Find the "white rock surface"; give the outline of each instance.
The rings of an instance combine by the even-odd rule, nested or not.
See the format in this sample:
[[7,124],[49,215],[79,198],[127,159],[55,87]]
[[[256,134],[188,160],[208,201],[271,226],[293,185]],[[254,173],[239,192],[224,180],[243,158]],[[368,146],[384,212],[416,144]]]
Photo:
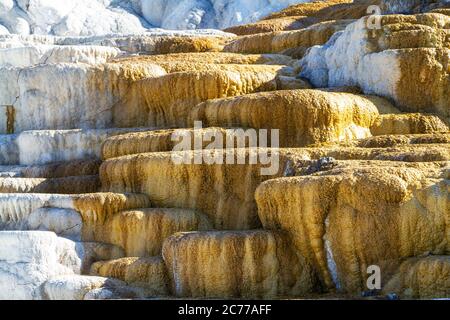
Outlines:
[[9,33],[9,32],[7,28],[1,25],[0,26],[0,35],[10,34]]
[[393,96],[396,85],[401,76],[400,67],[396,58],[396,52],[392,50],[383,51],[379,53],[373,53],[370,49],[365,19],[361,19],[356,22],[351,24],[343,31],[336,33],[324,46],[314,46],[301,61],[302,71],[300,75],[310,80],[315,87],[354,86],[360,86],[366,94],[376,93],[380,95]]
[[[0,135],[0,165],[13,165],[19,163],[19,151],[18,147],[16,143],[17,135]],[[7,131],[0,128],[0,132]],[[4,110],[0,107],[0,112],[3,112]]]
[[26,230],[52,231],[61,237],[68,238],[75,241],[81,241],[82,221],[80,214],[76,211],[71,209],[53,208],[39,208],[31,213],[27,220]]
[[247,23],[256,21],[273,12],[281,10],[290,5],[303,2],[309,2],[304,0],[255,0],[251,1],[235,0],[141,0],[142,13],[144,17],[150,24],[164,28],[169,29],[224,28],[235,25]]
[[93,276],[71,275],[62,275],[64,276],[55,277],[47,281],[44,285],[44,291],[47,298],[51,300],[83,300],[85,296],[89,291],[101,288],[112,288],[125,285],[125,283],[119,280]]
[[0,35],[0,48],[9,48],[39,45],[58,45],[63,46],[74,45],[91,45],[115,47],[127,53],[146,53],[148,54],[153,52],[155,43],[164,37],[203,37],[207,36],[226,37],[234,37],[235,35],[214,29],[182,30],[152,29],[148,31],[140,33],[112,34],[97,36],[64,36],[42,35],[28,35],[12,34]]
[[49,279],[58,275],[66,275],[80,273],[82,265],[82,261],[77,250],[77,246],[75,242],[62,238],[58,238],[54,233],[48,232],[0,231],[0,299],[44,299],[40,286]]
[[99,129],[48,130],[34,130],[21,132],[20,134],[0,134],[0,167],[4,165],[4,168],[0,168],[1,176],[8,177],[20,177],[21,166],[40,165],[56,162],[63,162],[75,160],[94,159],[100,159],[101,155],[101,146],[104,140],[109,137],[130,132],[145,131],[153,129],[152,128],[121,128]]
[[280,10],[292,4],[306,2],[307,0],[158,0],[68,0],[64,1],[52,0],[2,0],[0,7],[0,25],[4,33],[8,32],[19,34],[50,34],[68,36],[100,35],[114,33],[141,33],[152,27],[172,29],[223,28],[238,24],[252,22],[272,12]]
[[73,201],[73,196],[67,195],[43,194],[0,194],[0,230],[26,230],[29,216],[36,210],[41,208],[48,207],[71,209],[75,209]]
[[116,48],[101,46],[66,46],[44,45],[36,45],[32,46],[8,48],[0,49],[0,66],[23,67],[32,66],[40,64],[71,63],[77,63],[100,64],[105,63],[110,59],[118,56],[121,51]]
[[113,129],[93,129],[55,130],[25,131],[19,134],[16,140],[19,152],[19,163],[22,165],[32,165],[45,164],[55,162],[76,160],[89,159],[100,159],[101,155],[101,146],[104,140],[109,137],[115,135],[144,130],[149,130],[150,128]]
[[[121,65],[91,65],[79,63],[75,64],[49,64],[23,68],[0,67],[0,107],[6,108],[11,107],[15,110],[13,119],[7,112],[0,112],[0,133],[8,133],[8,123],[13,123],[14,133],[30,130],[55,129],[68,129],[103,128],[114,127],[113,121],[113,105],[121,99],[132,80],[125,78]],[[162,68],[149,64],[136,69],[136,77],[152,77],[167,74]]]
[[114,285],[120,286],[124,285],[121,281],[105,279],[106,278],[79,276],[82,272],[87,270],[94,261],[114,259],[123,257],[123,250],[111,245],[92,243],[82,243],[59,237],[54,232],[38,231],[0,231],[0,300],[59,299],[83,299],[85,293],[95,288]]

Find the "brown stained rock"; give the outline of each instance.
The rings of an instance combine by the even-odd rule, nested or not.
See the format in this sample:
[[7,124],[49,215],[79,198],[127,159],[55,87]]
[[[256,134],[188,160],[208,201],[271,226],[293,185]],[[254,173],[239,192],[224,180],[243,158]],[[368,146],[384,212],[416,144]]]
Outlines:
[[163,255],[171,281],[173,294],[178,297],[211,298],[215,297],[230,298],[273,298],[287,296],[296,296],[308,293],[314,290],[316,279],[302,259],[295,254],[282,234],[261,230],[234,232],[230,231],[224,232],[203,232],[181,233],[171,237],[164,243]]
[[145,258],[131,257],[114,260],[102,261],[92,264],[90,274],[111,278],[115,278],[123,281],[130,285],[144,287],[148,295],[164,296],[168,296],[168,282],[166,270],[163,260],[159,257],[149,257]]
[[449,247],[449,240],[446,228],[448,217],[448,202],[445,171],[437,167],[433,170],[421,170],[417,168],[370,166],[338,168],[311,176],[275,179],[263,183],[256,191],[259,214],[264,227],[275,230],[282,230],[288,233],[297,250],[318,272],[325,287],[355,293],[366,290],[367,266],[378,265],[381,269],[384,286],[395,273],[404,258],[431,253],[436,254],[447,254]]

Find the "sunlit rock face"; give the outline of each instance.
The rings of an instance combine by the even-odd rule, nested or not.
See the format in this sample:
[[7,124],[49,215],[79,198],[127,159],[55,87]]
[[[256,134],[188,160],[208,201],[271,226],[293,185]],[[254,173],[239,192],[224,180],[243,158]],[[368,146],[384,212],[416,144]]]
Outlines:
[[[100,224],[109,217],[120,211],[141,208],[146,208],[150,207],[150,202],[147,196],[136,194],[122,194],[100,193],[69,195],[51,194],[20,193],[18,194],[0,194],[0,225],[3,230],[22,230],[36,210],[44,208],[57,208],[77,211],[81,216],[83,223],[83,227],[82,231],[89,237],[92,233],[92,229],[96,222]],[[67,215],[68,221],[73,221],[73,215]],[[42,219],[48,218],[48,215],[41,215]]]
[[[74,242],[67,239],[57,237],[53,232],[34,232],[0,231],[0,237],[2,245],[0,251],[0,295],[1,299],[45,299],[49,298],[60,299],[64,299],[64,294],[60,295],[57,293],[49,294],[46,289],[55,277],[76,275],[81,273],[87,261],[97,258],[92,255],[93,251],[85,249],[83,244]],[[111,259],[112,257],[104,254],[100,259]]]
[[237,0],[186,0],[182,1],[142,0],[122,0],[113,2],[109,1],[72,0],[62,3],[58,1],[40,0],[17,1],[7,0],[0,5],[0,24],[2,33],[35,34],[51,34],[65,36],[101,35],[115,33],[141,33],[151,28],[179,29],[224,28],[233,25],[255,21],[273,12],[284,8],[295,3],[306,2],[302,0],[285,0],[274,2],[266,0],[261,0],[249,2]]
[[118,246],[124,249],[128,257],[145,257],[156,256],[160,254],[163,242],[167,238],[173,234],[180,232],[200,230],[209,230],[213,229],[211,222],[205,215],[193,210],[168,208],[154,209],[150,209],[131,210],[119,212],[105,219],[105,224],[95,223],[90,237],[85,233],[84,240],[110,243]]
[[[370,130],[372,124],[378,116],[379,110],[391,106],[389,102],[377,97],[367,97],[344,93],[331,93],[315,90],[286,90],[282,91],[243,96],[234,98],[212,100],[198,105],[190,114],[191,126],[196,121],[201,121],[206,126],[219,126],[228,127],[235,126],[247,128],[268,129],[280,129],[280,137],[279,142],[281,147],[303,146],[323,142],[332,142],[349,139],[365,138],[371,135]],[[321,121],[329,121],[327,124]]]
[[0,178],[0,193],[50,193],[71,194],[90,193],[99,191],[100,186],[98,177],[96,174],[91,176],[66,177],[62,178],[28,178],[14,177]]
[[[244,232],[205,232],[183,233],[175,235],[167,240],[163,249],[163,256],[167,265],[173,291],[179,297],[234,297],[239,298],[252,297],[267,298],[288,295],[297,295],[310,291],[316,280],[307,265],[303,263],[284,241],[283,236],[266,231],[246,231]],[[201,267],[202,273],[198,273]]]
[[126,284],[118,280],[92,276],[72,275],[64,275],[62,276],[55,277],[45,282],[43,289],[46,299],[51,300],[83,300],[87,294],[93,290],[98,289],[114,288],[117,287],[125,286]]
[[12,67],[24,67],[37,65],[47,63],[51,64],[58,63],[78,63],[99,64],[107,62],[110,59],[119,55],[120,54],[120,50],[116,48],[99,46],[65,46],[43,45],[36,45],[34,46],[7,48],[0,50],[0,65]]
[[431,299],[437,296],[443,298],[447,297],[450,290],[450,285],[448,280],[450,275],[450,263],[448,255],[442,256],[437,255],[423,258],[411,258],[402,263],[394,277],[389,281],[384,290],[387,292],[395,292],[402,296],[413,298]]
[[[97,128],[105,128],[113,126],[113,117],[118,110],[114,110],[113,106],[120,100],[121,94],[125,94],[130,83],[140,78],[160,75],[166,73],[160,67],[150,65],[145,67],[139,66],[133,70],[121,68],[117,65],[106,65],[96,66],[85,64],[49,64],[35,67],[22,69],[16,68],[6,68],[7,72],[1,72],[0,78],[2,96],[0,104],[12,107],[13,113],[2,113],[1,122],[5,128],[10,123],[10,127],[2,133],[21,132],[27,130],[52,129]],[[66,79],[62,86],[53,86],[62,78]],[[89,101],[97,101],[91,105]]]
[[[299,163],[299,172],[308,172],[307,168],[317,159],[331,157],[336,159],[410,161],[426,162],[431,161],[446,161],[449,156],[448,146],[426,146],[414,145],[388,149],[374,148],[328,148],[280,149],[278,153],[262,150],[250,150],[243,154],[247,164],[226,164],[227,157],[237,157],[239,149],[230,149],[213,153],[206,151],[180,152],[176,153],[160,152],[133,155],[110,159],[104,162],[100,169],[100,177],[105,191],[120,192],[135,192],[147,194],[154,205],[165,207],[179,207],[196,209],[208,215],[216,229],[235,229],[239,230],[257,228],[261,226],[254,198],[254,192],[261,182],[288,174],[291,170],[291,164]],[[270,161],[263,165],[261,163],[251,164],[249,159],[262,153],[278,159],[271,168]],[[194,164],[196,157],[202,157],[211,163],[218,157],[223,160],[225,164]],[[173,156],[191,161],[181,164],[174,164]],[[265,168],[271,175],[263,175]]]
[[278,53],[295,48],[302,48],[306,49],[315,45],[320,45],[326,43],[334,33],[344,29],[349,24],[354,20],[340,20],[338,21],[329,21],[315,24],[307,28],[294,31],[276,32],[263,33],[241,37],[231,42],[225,47],[225,51],[232,52],[257,53]]
[[344,31],[337,34],[324,46],[313,47],[302,61],[303,68],[301,74],[310,80],[313,85],[321,87],[331,86],[354,85],[360,86],[365,93],[381,95],[392,99],[403,111],[436,113],[447,122],[449,117],[448,92],[448,43],[445,30],[449,26],[450,21],[448,16],[437,14],[422,14],[409,16],[393,15],[380,18],[381,30],[372,30],[368,29],[369,18],[362,19],[355,23],[348,26]]
[[260,217],[264,226],[273,229],[280,229],[288,232],[297,249],[318,271],[325,286],[349,292],[363,291],[367,275],[367,266],[378,265],[385,276],[383,282],[392,277],[404,258],[425,255],[429,253],[440,255],[448,253],[450,240],[445,227],[448,216],[448,195],[447,184],[448,171],[439,167],[426,169],[402,167],[372,167],[370,165],[338,169],[311,176],[279,179],[265,182],[258,189],[256,193]]
[[114,260],[95,262],[91,268],[91,273],[107,277],[113,277],[124,281],[129,284],[137,286],[143,287],[147,294],[164,296],[169,294],[168,285],[168,277],[165,265],[161,257],[150,257],[144,258],[131,257]]

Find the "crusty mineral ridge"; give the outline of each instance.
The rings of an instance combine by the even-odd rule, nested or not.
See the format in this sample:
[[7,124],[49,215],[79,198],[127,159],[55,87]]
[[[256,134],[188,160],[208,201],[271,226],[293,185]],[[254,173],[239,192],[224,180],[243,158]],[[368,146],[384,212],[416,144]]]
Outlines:
[[[53,232],[40,232],[36,231],[30,232],[6,231],[1,231],[0,236],[2,245],[0,249],[0,299],[46,299],[51,298],[43,289],[55,277],[80,274],[84,268],[83,264],[91,264],[93,260],[98,260],[99,256],[96,257],[94,251],[89,250],[89,245],[85,245],[66,239],[58,237]],[[116,254],[104,255],[99,259],[109,259],[121,257]],[[53,298],[62,298],[58,295]]]
[[299,47],[308,48],[315,45],[320,45],[326,43],[334,33],[342,30],[354,20],[338,20],[336,21],[328,21],[312,25],[311,27],[293,31],[281,31],[244,36],[236,39],[225,46],[224,50],[228,52],[257,53],[279,53],[285,50]]
[[[278,72],[271,65],[263,68],[255,68],[246,70],[236,71],[221,70],[176,72],[161,77],[144,79],[136,84],[135,89],[130,91],[128,96],[122,103],[126,105],[129,113],[116,114],[115,120],[119,118],[122,126],[131,121],[138,124],[159,127],[181,127],[186,126],[186,120],[189,110],[199,103],[211,99],[245,94],[254,92],[276,90],[277,86],[276,76]],[[136,106],[135,110],[130,110],[130,106]],[[172,88],[178,88],[173,92]],[[133,121],[133,114],[136,120]],[[143,116],[144,111],[147,115]],[[116,109],[124,109],[119,107]]]
[[[450,298],[450,247],[449,172],[450,161],[448,39],[450,2],[442,1],[368,0],[332,0],[300,3],[255,23],[228,28],[233,34],[216,31],[154,31],[138,34],[77,37],[9,34],[0,26],[0,111],[0,298],[6,299],[274,298],[357,297],[372,295],[419,299]],[[381,268],[381,290],[368,287],[368,267]],[[364,17],[378,4],[383,16]],[[8,29],[18,16],[8,17]],[[54,33],[65,31],[60,25]]]

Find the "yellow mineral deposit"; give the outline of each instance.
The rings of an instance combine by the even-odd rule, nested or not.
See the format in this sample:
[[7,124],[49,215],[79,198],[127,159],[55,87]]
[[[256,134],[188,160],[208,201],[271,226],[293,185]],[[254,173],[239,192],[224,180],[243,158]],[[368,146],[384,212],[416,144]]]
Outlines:
[[164,296],[168,295],[168,283],[165,265],[163,260],[159,257],[141,258],[133,257],[104,261],[97,262],[91,265],[91,274],[106,277],[111,277],[119,279],[129,284],[144,287],[149,295],[155,295]]
[[344,93],[335,93],[316,90],[284,90],[279,91],[240,96],[235,98],[217,99],[205,102],[195,107],[190,114],[190,124],[193,125],[193,121],[202,121],[205,126],[223,126],[228,127],[233,126],[263,129],[271,128],[280,130],[280,147],[286,147],[304,146],[321,142],[329,142],[350,139],[366,138],[371,135],[370,128],[379,115],[378,106],[389,105],[389,102],[377,97],[363,96]]
[[[177,234],[169,238],[165,243],[163,249],[163,256],[166,262],[171,278],[172,290],[178,297],[198,297],[271,298],[302,294],[310,291],[315,284],[315,276],[308,267],[291,249],[281,234],[260,230],[262,231],[222,232],[217,231],[201,233],[197,232]],[[201,269],[201,274],[197,271]]]
[[184,231],[207,230],[213,229],[207,217],[193,210],[183,209],[166,209],[168,208],[156,209],[151,208],[149,209],[144,209],[119,212],[108,218],[103,225],[97,224],[91,241],[95,241],[109,243],[116,245],[124,249],[127,256],[136,256],[140,257],[151,256],[157,256],[161,251],[162,244],[165,239],[175,233]]
[[281,31],[255,34],[241,37],[227,44],[224,49],[227,52],[237,52],[257,54],[258,53],[279,53],[285,50],[298,47],[308,48],[315,45],[325,44],[334,33],[342,30],[354,20],[340,20],[338,21],[328,21],[315,24],[307,28],[293,31]]
[[286,230],[300,253],[318,272],[324,285],[329,288],[339,288],[351,292],[364,290],[367,266],[380,265],[386,280],[390,278],[403,258],[431,253],[438,255],[447,253],[449,240],[446,228],[449,212],[448,191],[446,170],[439,166],[425,170],[403,167],[352,166],[348,169],[340,168],[318,175],[288,178],[266,181],[256,191],[259,215],[265,228]]

